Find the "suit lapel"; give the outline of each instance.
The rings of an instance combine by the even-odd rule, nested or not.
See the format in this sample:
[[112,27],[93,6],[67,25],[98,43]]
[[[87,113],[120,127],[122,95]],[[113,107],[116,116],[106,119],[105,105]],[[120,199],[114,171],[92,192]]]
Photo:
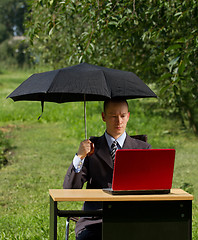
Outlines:
[[113,163],[112,158],[110,154],[109,148],[106,140],[105,135],[104,135],[100,137],[98,141],[99,141],[98,143],[98,147],[96,152],[94,153],[98,156],[97,157],[104,161],[112,168],[113,168]]
[[126,137],[124,144],[122,149],[135,149],[135,147],[133,143],[134,140],[127,134]]

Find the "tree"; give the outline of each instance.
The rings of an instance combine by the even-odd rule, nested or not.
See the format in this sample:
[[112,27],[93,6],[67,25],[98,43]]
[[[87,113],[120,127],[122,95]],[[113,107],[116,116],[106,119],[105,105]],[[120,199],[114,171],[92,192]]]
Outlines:
[[26,0],[16,0],[18,1],[12,0],[1,0],[0,5],[0,37],[1,35],[0,42],[1,42],[7,39],[12,36],[17,35],[23,35],[24,31],[23,20],[24,22],[24,14],[26,10],[27,6],[26,5]]
[[27,43],[23,42],[24,38],[23,36],[24,32],[24,15],[27,10],[26,0],[1,0],[0,3],[0,61],[1,67],[21,67],[25,65],[30,65],[30,56],[27,50]]
[[198,71],[198,29],[197,25],[198,19],[198,4],[196,0],[177,0],[173,1],[157,0],[130,1],[126,0],[118,1],[113,0],[105,1],[81,0],[83,1],[71,0],[65,0],[61,1],[55,0],[42,0],[36,1],[30,0],[31,15],[28,24],[28,35],[32,43],[33,48],[44,62],[55,67],[59,67],[84,61],[116,68],[133,71],[146,81],[155,84],[156,90],[160,89],[159,95],[161,96],[162,103],[170,113],[179,115],[184,125],[188,122],[196,134],[198,134],[198,84],[196,78]]

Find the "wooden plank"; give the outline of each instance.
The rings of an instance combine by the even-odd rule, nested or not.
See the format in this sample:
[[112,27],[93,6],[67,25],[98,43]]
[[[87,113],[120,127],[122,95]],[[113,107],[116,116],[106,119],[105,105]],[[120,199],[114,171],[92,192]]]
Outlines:
[[185,200],[193,200],[193,195],[190,194],[181,189],[171,189],[171,190],[170,194],[165,194],[143,195],[113,195],[109,194],[100,189],[50,189],[49,192],[50,195],[54,201],[164,201]]

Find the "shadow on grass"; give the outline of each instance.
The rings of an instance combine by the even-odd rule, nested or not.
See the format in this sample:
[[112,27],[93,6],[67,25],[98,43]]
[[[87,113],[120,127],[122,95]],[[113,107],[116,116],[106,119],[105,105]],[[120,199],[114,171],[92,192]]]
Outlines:
[[9,161],[8,155],[11,155],[12,154],[14,149],[16,149],[16,147],[12,146],[11,145],[11,144],[8,138],[5,134],[5,132],[4,134],[5,128],[1,128],[0,131],[0,169],[4,166],[8,165]]

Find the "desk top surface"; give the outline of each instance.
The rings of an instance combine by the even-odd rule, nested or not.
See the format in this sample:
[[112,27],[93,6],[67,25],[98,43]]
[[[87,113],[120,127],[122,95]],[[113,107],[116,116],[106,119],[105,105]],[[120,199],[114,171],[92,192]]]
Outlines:
[[99,189],[49,189],[49,193],[53,200],[56,201],[163,201],[184,200],[193,200],[193,195],[190,194],[181,189],[171,189],[171,192],[168,194],[164,194],[142,195],[112,195],[104,192],[103,190]]

